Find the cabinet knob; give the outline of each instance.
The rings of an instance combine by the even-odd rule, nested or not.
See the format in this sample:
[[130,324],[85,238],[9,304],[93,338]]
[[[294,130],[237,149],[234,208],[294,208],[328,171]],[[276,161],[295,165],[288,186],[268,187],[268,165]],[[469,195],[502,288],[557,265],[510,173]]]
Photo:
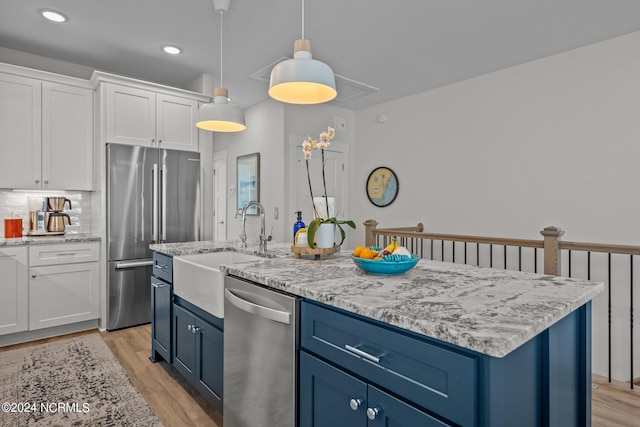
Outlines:
[[359,409],[359,408],[363,402],[363,400],[359,398],[357,399],[355,399],[351,398],[349,404],[351,409],[355,411]]
[[375,420],[376,416],[380,413],[380,410],[377,408],[368,408],[366,412],[367,416],[370,420]]
[[155,142],[155,138],[152,138],[151,141],[153,144]]
[[191,331],[192,330],[192,326],[190,323],[188,326],[188,330]]
[[32,278],[36,278],[38,276],[36,274],[32,274],[31,276]]
[[35,183],[39,183],[40,181],[41,180],[37,179],[36,178]]
[[159,144],[163,142],[162,141],[160,138],[158,141]]
[[192,333],[194,334],[198,333],[201,329],[201,327],[197,326],[193,326],[192,329]]
[[50,182],[48,180],[44,180],[44,184],[48,184]]

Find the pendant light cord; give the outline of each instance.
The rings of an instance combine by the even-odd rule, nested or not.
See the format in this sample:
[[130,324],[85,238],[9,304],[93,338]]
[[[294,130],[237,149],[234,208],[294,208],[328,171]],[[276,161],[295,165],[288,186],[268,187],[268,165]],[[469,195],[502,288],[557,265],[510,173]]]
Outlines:
[[305,4],[304,0],[302,0],[302,37],[300,38],[304,39],[305,37]]
[[224,11],[221,10],[220,13],[220,87],[223,88],[222,76],[223,64],[223,53],[222,55],[223,47],[223,15]]

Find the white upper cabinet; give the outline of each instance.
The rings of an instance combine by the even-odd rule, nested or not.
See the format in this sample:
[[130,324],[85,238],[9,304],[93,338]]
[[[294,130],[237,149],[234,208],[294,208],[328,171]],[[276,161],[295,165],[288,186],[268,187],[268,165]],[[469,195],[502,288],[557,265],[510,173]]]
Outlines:
[[92,190],[93,184],[93,90],[86,88],[8,73],[0,73],[0,188],[59,190]]
[[92,190],[93,186],[93,90],[47,82],[43,82],[42,95],[42,189]]
[[106,142],[110,142],[133,145],[151,146],[155,144],[155,93],[150,91],[123,86],[108,84],[105,89],[106,103],[105,114]]
[[201,94],[128,79],[99,72],[95,72],[92,80],[99,89],[101,111],[100,115],[104,120],[103,128],[104,142],[145,146],[192,151],[198,151],[198,131],[196,125],[199,102],[207,102],[209,98]]
[[9,74],[0,73],[0,188],[41,188],[41,81]]
[[183,150],[198,151],[198,132],[195,124],[197,120],[198,108],[198,102],[194,100],[160,93],[156,97],[156,134],[161,148],[178,149]]

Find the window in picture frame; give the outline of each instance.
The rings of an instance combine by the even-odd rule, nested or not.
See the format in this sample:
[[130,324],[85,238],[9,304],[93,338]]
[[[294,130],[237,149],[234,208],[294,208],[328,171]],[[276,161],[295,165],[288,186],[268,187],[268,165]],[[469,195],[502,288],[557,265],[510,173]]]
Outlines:
[[[260,201],[260,153],[253,153],[246,155],[237,157],[237,209],[240,210],[250,201]],[[245,213],[249,215],[258,215],[258,211],[256,206],[251,206]]]

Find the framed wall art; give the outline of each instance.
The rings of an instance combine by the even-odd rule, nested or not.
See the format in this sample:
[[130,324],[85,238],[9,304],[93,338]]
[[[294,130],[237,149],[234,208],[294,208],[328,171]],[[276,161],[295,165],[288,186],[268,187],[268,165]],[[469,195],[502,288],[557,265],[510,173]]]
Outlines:
[[[237,157],[237,209],[241,210],[248,201],[260,201],[260,152]],[[258,214],[257,207],[251,206],[245,213],[253,216]]]
[[376,167],[370,174],[366,183],[366,191],[369,201],[376,206],[383,207],[390,205],[397,198],[399,187],[398,179],[394,171],[387,167]]

